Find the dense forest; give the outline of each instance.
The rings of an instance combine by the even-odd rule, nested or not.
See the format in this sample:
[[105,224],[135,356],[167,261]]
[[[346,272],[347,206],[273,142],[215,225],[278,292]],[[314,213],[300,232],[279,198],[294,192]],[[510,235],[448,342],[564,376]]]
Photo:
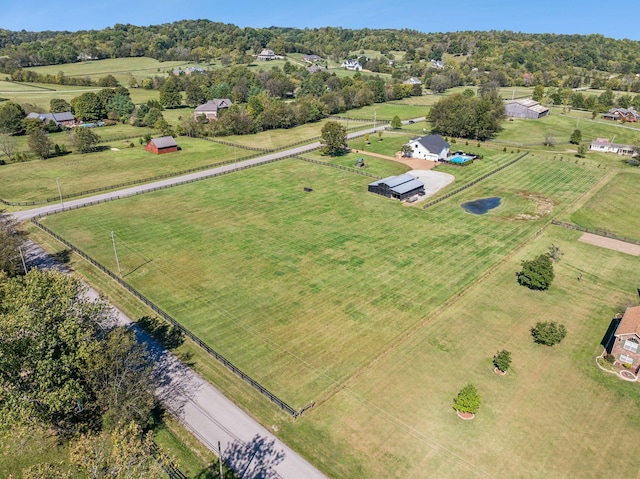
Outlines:
[[[161,60],[184,60],[208,62],[224,59],[237,64],[246,63],[263,48],[270,48],[278,54],[298,53],[315,54],[338,61],[364,50],[376,50],[393,60],[393,52],[404,52],[399,60],[417,76],[424,74],[424,60],[441,60],[445,54],[458,57],[457,67],[462,76],[473,76],[474,72],[495,72],[496,79],[506,86],[522,82],[558,86],[555,82],[562,81],[573,87],[587,79],[607,79],[606,73],[621,76],[623,82],[632,83],[636,73],[640,73],[640,42],[607,38],[599,34],[583,35],[529,34],[506,31],[435,33],[424,33],[412,30],[378,30],[368,29],[354,30],[330,27],[313,29],[277,28],[245,28],[204,20],[185,20],[167,24],[144,27],[120,24],[99,31],[57,32],[15,32],[0,29],[0,67],[6,73],[22,67],[76,62],[80,58],[96,59],[146,56]],[[374,61],[368,68],[373,71],[391,69],[386,61],[377,66]]]

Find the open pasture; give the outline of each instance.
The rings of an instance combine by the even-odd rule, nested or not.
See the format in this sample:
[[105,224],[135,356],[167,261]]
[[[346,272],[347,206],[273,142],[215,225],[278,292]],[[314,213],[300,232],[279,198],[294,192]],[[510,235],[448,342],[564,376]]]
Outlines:
[[[594,359],[602,350],[600,343],[614,314],[629,304],[637,304],[636,287],[640,279],[637,258],[577,242],[580,232],[551,227],[440,313],[433,316],[403,342],[339,391],[331,400],[294,423],[283,423],[279,432],[333,477],[454,478],[466,477],[481,478],[615,477],[636,476],[638,460],[613,460],[620,454],[619,437],[632,442],[640,440],[640,385],[621,380],[597,369]],[[543,252],[553,243],[566,253],[555,267],[556,278],[549,292],[536,292],[518,286],[514,276],[521,260]],[[460,421],[452,407],[453,396],[469,381],[476,385],[484,400],[474,421]],[[562,343],[551,348],[533,343],[529,329],[538,321],[557,321],[566,325],[569,333]],[[500,348],[511,351],[514,363],[505,377],[494,374],[491,358]],[[576,279],[583,272],[582,282]]]
[[612,232],[622,236],[640,241],[640,218],[635,203],[637,193],[640,188],[640,170],[636,168],[629,168],[618,173],[609,180],[607,184],[586,202],[581,208],[570,215],[570,221],[586,228],[593,229],[600,229]]
[[[135,138],[131,140],[113,142],[110,146],[119,148],[118,151],[107,150],[85,154],[73,153],[65,156],[43,160],[34,160],[27,163],[15,163],[2,166],[0,178],[0,198],[9,201],[43,201],[58,195],[56,178],[59,178],[63,194],[77,193],[96,188],[106,187],[129,181],[149,178],[164,174],[174,174],[188,169],[233,159],[234,148],[204,140],[180,137],[177,142],[183,150],[168,154],[156,155],[143,149]],[[135,148],[127,147],[132,140]],[[245,149],[237,154],[246,154]]]
[[[297,160],[286,160],[218,178],[45,218],[44,223],[110,268],[116,268],[108,232],[115,230],[121,263],[127,281],[246,372],[296,408],[323,398],[449,299],[464,290],[508,252],[532,235],[547,219],[525,221],[514,219],[518,211],[533,212],[536,206],[522,199],[521,191],[531,191],[551,198],[558,209],[588,189],[604,172],[567,163],[524,160],[482,183],[482,187],[426,210],[405,207],[396,202],[366,192],[368,178]],[[504,195],[505,205],[484,217],[470,216],[458,206],[463,200],[488,195]],[[313,193],[302,192],[304,186],[313,187]]]
[[597,138],[603,137],[611,140],[615,139],[615,143],[625,143],[634,144],[638,139],[640,132],[636,127],[630,127],[614,122],[593,121],[589,119],[579,120],[575,117],[554,113],[538,120],[518,119],[503,122],[503,131],[497,135],[496,141],[516,145],[542,145],[546,134],[551,134],[555,139],[557,143],[565,143],[556,147],[562,150],[566,148],[576,149],[576,145],[568,144],[571,134],[576,128],[582,132],[582,142],[589,143]]

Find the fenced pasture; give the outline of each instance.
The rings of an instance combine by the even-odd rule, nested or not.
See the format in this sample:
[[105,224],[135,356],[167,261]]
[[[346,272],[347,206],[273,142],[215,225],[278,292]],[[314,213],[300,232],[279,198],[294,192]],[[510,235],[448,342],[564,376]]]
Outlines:
[[[320,405],[304,419],[304,432],[299,431],[300,424],[285,424],[279,431],[334,477],[453,478],[465,477],[496,478],[598,477],[636,475],[637,461],[611,461],[619,452],[618,437],[639,440],[640,396],[638,384],[628,383],[599,370],[593,360],[602,350],[600,342],[614,314],[630,303],[637,304],[636,287],[640,278],[636,258],[577,242],[580,233],[557,227],[550,228],[507,261],[481,282],[471,287],[463,296],[430,318],[403,342],[347,384],[325,407]],[[565,254],[555,268],[557,276],[550,291],[541,294],[518,286],[514,276],[520,261],[545,251],[550,244],[558,245]],[[452,400],[456,392],[469,381],[476,385],[484,400],[474,421],[461,421],[452,409]],[[569,332],[562,344],[551,348],[533,343],[529,329],[540,319],[565,323]],[[500,348],[512,351],[513,365],[505,377],[493,373],[492,357]],[[580,272],[585,273],[581,281],[576,280]]]
[[52,65],[26,68],[41,74],[55,75],[63,71],[65,77],[88,77],[95,81],[110,74],[114,76],[123,86],[127,86],[128,73],[139,79],[156,75],[161,76],[166,76],[166,72],[186,68],[190,66],[199,66],[203,68],[210,68],[205,64],[200,64],[192,62],[178,61],[169,61],[161,62],[155,59],[147,57],[133,57],[129,58],[120,58],[96,60],[60,65]]
[[640,170],[636,168],[630,168],[626,170],[621,171],[611,178],[609,182],[576,211],[570,215],[571,222],[588,229],[609,231],[618,235],[640,241],[640,216],[637,211],[635,198],[640,187]]
[[[184,137],[177,138],[182,150],[171,154],[156,155],[143,149],[137,137],[126,141],[116,141],[112,143],[120,151],[107,150],[84,154],[75,153],[42,161],[37,160],[26,163],[15,163],[2,166],[2,175],[0,175],[0,198],[6,201],[18,202],[33,201],[41,202],[58,196],[56,178],[59,178],[63,195],[75,194],[85,191],[119,184],[136,180],[150,179],[162,175],[175,174],[188,169],[211,165],[234,158],[234,148],[228,146],[203,140]],[[239,149],[237,153],[238,158],[247,154],[246,150]],[[133,148],[127,147],[131,141],[135,144]]]
[[[106,266],[116,269],[109,232],[115,231],[124,279],[234,364],[295,408],[331,397],[334,390],[448,300],[458,294],[544,224],[546,220],[520,221],[512,219],[519,209],[531,210],[524,204],[510,206],[509,198],[515,198],[520,191],[532,191],[551,197],[558,208],[585,192],[604,171],[566,163],[525,159],[464,193],[428,210],[406,208],[393,201],[366,193],[368,178],[298,160],[286,160],[215,179],[48,217],[43,223]],[[486,195],[505,195],[505,207],[485,217],[472,217],[459,208],[460,201]]]

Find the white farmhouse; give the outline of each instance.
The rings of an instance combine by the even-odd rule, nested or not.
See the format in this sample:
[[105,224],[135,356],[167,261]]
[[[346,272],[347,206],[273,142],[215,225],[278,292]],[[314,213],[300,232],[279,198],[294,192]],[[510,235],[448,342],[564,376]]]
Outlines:
[[434,134],[411,139],[408,144],[413,150],[411,157],[434,161],[446,160],[448,156],[450,145],[439,135]]

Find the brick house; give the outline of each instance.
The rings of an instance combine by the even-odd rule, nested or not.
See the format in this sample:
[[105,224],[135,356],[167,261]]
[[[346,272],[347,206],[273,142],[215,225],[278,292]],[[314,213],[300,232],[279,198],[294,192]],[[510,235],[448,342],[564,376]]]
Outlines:
[[156,138],[151,140],[144,148],[146,150],[156,154],[162,154],[167,153],[174,152],[178,151],[178,146],[176,142],[172,136],[166,136],[164,137]]
[[616,363],[630,365],[630,370],[637,374],[640,369],[640,306],[636,306],[627,308],[614,334],[613,343],[611,347],[611,354],[615,357]]

